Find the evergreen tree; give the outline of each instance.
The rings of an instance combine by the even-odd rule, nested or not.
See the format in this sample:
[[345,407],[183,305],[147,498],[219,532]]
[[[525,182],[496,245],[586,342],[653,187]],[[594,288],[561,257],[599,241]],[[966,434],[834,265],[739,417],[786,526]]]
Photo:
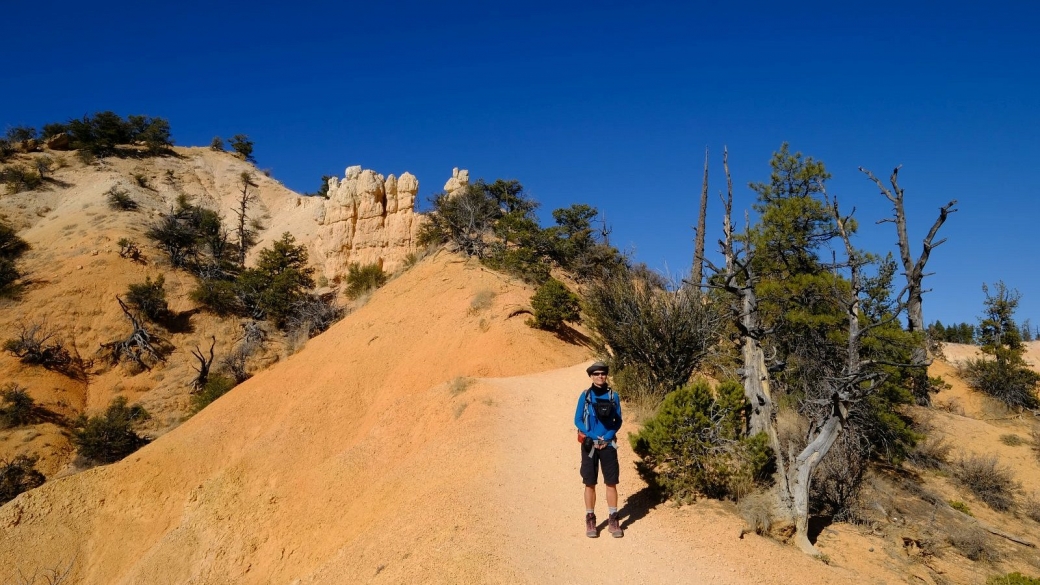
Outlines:
[[963,368],[963,372],[970,386],[997,398],[1012,408],[1037,408],[1040,404],[1036,390],[1040,375],[1029,368],[1024,361],[1025,348],[1019,328],[1013,318],[1021,296],[1016,290],[1009,289],[1001,280],[994,285],[993,293],[985,283],[982,288],[986,298],[984,302],[985,309],[978,328],[978,341],[982,351],[988,358],[969,360]]
[[271,248],[266,248],[260,251],[256,267],[244,271],[238,278],[237,287],[241,298],[247,310],[256,318],[269,318],[280,327],[284,326],[295,304],[305,297],[305,290],[314,287],[313,269],[308,266],[308,255],[305,245],[296,245],[294,237],[289,232],[285,232],[280,240],[274,242]]

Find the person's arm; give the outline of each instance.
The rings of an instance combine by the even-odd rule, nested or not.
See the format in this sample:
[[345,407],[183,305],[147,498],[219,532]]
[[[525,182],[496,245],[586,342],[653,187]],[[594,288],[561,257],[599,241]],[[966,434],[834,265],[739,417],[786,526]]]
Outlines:
[[581,432],[587,434],[588,430],[585,426],[584,420],[584,394],[580,394],[578,400],[574,420],[575,427]]

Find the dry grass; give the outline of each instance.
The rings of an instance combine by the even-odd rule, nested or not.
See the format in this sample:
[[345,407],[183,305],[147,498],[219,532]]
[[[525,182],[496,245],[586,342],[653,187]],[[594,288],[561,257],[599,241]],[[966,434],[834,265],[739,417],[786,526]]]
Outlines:
[[495,297],[497,293],[489,289],[482,289],[475,294],[470,303],[469,314],[477,314],[487,310],[492,306]]
[[469,404],[464,402],[457,405],[454,410],[454,416],[456,419],[460,418],[463,413],[466,409]]
[[915,464],[921,467],[931,469],[943,469],[949,461],[953,446],[946,436],[939,434],[929,434],[923,440],[918,442],[914,449],[909,455],[909,459]]
[[1025,498],[1021,504],[1021,509],[1025,516],[1038,523],[1040,523],[1040,499],[1036,493],[1033,494]]
[[746,533],[753,532],[759,535],[769,534],[773,521],[773,499],[769,493],[756,492],[740,499],[738,503],[738,510],[748,526],[741,532]]
[[1000,436],[1000,441],[1004,444],[1010,446],[1019,446],[1027,443],[1027,441],[1021,437],[1017,435],[1013,434],[1005,434]]
[[473,379],[465,377],[457,377],[449,382],[449,391],[452,397],[457,396],[465,392],[473,383]]
[[965,412],[963,407],[957,398],[950,398],[943,400],[938,400],[934,401],[933,406],[939,410],[960,416],[964,416]]
[[1014,480],[1013,471],[1008,467],[1000,464],[995,456],[971,455],[959,458],[953,466],[952,473],[959,483],[992,508],[999,511],[1008,510],[1014,503],[1014,494],[1020,487]]
[[953,530],[947,537],[949,543],[964,556],[973,561],[981,561],[994,562],[1000,559],[998,551],[992,546],[986,533],[976,527]]

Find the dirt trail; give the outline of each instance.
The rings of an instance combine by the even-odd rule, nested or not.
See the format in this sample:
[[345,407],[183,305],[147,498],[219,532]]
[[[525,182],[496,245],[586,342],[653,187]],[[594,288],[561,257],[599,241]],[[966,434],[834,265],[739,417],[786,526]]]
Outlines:
[[598,540],[584,536],[582,490],[578,472],[579,456],[572,421],[578,395],[588,382],[583,364],[529,376],[483,380],[500,406],[497,410],[495,471],[485,504],[495,513],[496,531],[504,536],[501,553],[528,583],[584,583],[605,578],[618,583],[786,583],[874,582],[903,582],[829,566],[754,534],[738,539],[742,524],[723,503],[705,501],[679,508],[667,503],[659,503],[635,471],[634,456],[626,441],[619,441],[622,469],[619,491],[624,539],[614,539],[605,531],[606,513],[602,484],[598,490],[597,513],[602,530]]

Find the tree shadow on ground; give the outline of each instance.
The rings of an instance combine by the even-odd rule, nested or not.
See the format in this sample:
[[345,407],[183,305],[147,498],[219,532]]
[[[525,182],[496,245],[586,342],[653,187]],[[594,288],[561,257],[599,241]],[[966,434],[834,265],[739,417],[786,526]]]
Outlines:
[[190,333],[194,332],[194,326],[191,322],[191,317],[200,312],[201,308],[194,308],[188,310],[170,314],[159,323],[162,326],[169,332],[175,334],[186,333]]
[[810,542],[814,544],[816,543],[819,536],[827,527],[834,523],[834,519],[833,515],[811,515],[808,517],[807,536]]
[[574,345],[582,346],[594,350],[592,342],[590,337],[567,325],[563,325],[559,330],[555,332],[558,338],[567,343]]
[[625,504],[619,509],[618,513],[620,520],[620,527],[625,530],[631,525],[647,516],[650,511],[666,501],[666,499],[661,491],[654,486],[648,485],[626,498]]
[[69,188],[74,186],[74,184],[69,182],[65,181],[52,177],[43,177],[41,180],[49,185],[58,187],[63,188]]

